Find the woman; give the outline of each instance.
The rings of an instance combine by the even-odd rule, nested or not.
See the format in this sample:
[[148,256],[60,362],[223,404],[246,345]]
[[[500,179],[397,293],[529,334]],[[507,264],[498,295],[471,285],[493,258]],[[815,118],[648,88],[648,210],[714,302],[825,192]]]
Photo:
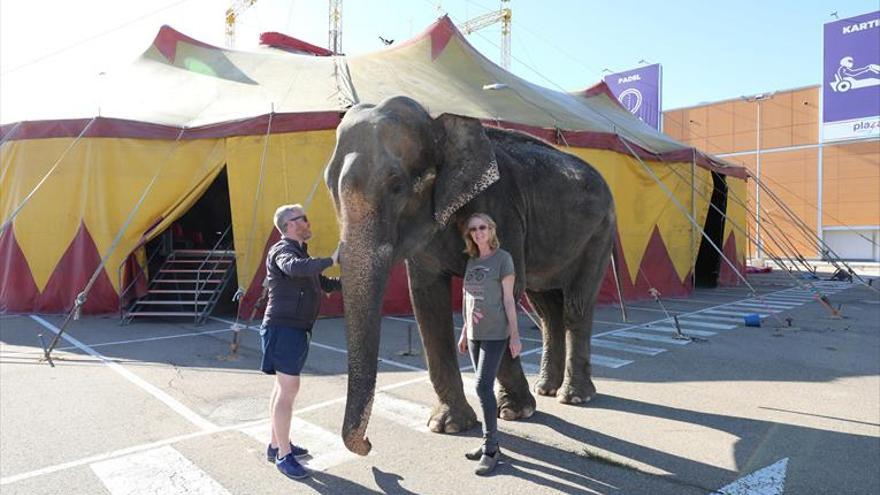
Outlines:
[[486,476],[494,470],[500,458],[500,451],[497,438],[497,403],[494,393],[493,386],[504,352],[509,349],[512,358],[516,358],[521,351],[513,289],[515,280],[513,260],[510,254],[499,248],[495,222],[487,214],[475,213],[468,218],[463,236],[466,246],[465,252],[469,255],[463,287],[463,311],[464,323],[458,346],[461,353],[469,352],[477,376],[476,389],[483,413],[483,445],[465,456],[471,460],[480,460],[474,473]]

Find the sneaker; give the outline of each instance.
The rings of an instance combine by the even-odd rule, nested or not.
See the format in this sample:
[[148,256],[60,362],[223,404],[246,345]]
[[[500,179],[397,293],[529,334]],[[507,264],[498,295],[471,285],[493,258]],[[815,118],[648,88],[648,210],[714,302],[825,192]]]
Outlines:
[[309,474],[305,468],[296,460],[294,456],[289,454],[276,461],[276,468],[283,474],[289,478],[294,479],[302,479],[308,477]]
[[[290,442],[291,453],[296,457],[301,457],[309,455],[308,449],[295,445]],[[267,447],[267,461],[272,463],[276,462],[278,454],[278,448],[273,448],[270,443]]]
[[487,475],[494,471],[501,456],[500,449],[491,455],[483,454],[481,457],[478,465],[475,469],[475,474],[482,476]]
[[466,453],[465,452],[465,457],[469,460],[475,461],[480,460],[483,454],[483,449],[482,445],[475,449]]

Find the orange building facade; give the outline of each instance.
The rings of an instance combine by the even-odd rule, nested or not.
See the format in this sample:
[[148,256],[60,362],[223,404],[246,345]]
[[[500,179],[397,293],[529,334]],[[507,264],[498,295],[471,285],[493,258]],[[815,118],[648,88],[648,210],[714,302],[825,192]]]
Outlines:
[[[749,180],[749,198],[730,198],[730,201],[748,201],[750,239],[748,252],[751,258],[792,257],[798,253],[807,259],[823,259],[823,250],[829,249],[846,260],[880,261],[880,139],[876,138],[824,144],[820,142],[820,89],[819,85],[665,111],[663,115],[663,131],[675,139],[745,167],[768,188],[759,188],[756,180]],[[823,243],[816,242],[809,232],[821,236]]]

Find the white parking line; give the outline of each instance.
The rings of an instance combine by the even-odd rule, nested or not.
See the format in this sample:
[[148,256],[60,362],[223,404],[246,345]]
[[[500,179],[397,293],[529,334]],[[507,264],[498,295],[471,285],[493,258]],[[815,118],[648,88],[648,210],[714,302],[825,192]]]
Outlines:
[[172,447],[165,446],[159,448],[93,464],[90,467],[111,495],[167,494],[182,493],[197,495],[225,495],[230,493],[225,488]]
[[[218,427],[199,415],[174,398],[164,391],[144,380],[119,364],[109,359],[66,333],[61,336],[73,345],[99,360],[112,370],[157,399],[202,430],[213,431]],[[56,334],[61,330],[39,316],[29,315],[32,319],[47,329]]]

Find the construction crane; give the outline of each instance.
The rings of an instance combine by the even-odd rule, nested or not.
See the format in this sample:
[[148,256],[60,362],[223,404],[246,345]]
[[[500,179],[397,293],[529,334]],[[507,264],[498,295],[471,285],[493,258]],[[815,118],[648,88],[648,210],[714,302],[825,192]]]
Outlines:
[[335,54],[342,54],[342,0],[329,0],[329,32],[328,49],[332,51]]
[[470,34],[478,30],[501,21],[502,27],[501,56],[501,66],[506,70],[510,71],[511,45],[511,22],[512,12],[510,8],[504,5],[509,5],[509,0],[501,0],[501,5],[498,11],[491,12],[471,19],[463,23],[460,27],[465,34]]
[[226,10],[225,29],[225,35],[226,47],[232,49],[235,45],[235,24],[238,16],[251,6],[256,3],[257,0],[234,0],[231,6]]

